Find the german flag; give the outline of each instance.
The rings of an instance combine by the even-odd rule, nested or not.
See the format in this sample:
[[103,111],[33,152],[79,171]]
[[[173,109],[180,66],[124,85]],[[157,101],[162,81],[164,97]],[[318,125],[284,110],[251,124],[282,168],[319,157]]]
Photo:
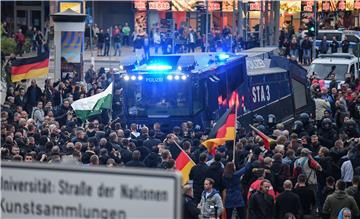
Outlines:
[[12,82],[20,81],[21,80],[26,79],[30,79],[47,75],[48,73],[49,55],[48,53],[44,53],[39,56],[35,57],[20,59],[16,60],[12,63],[11,72],[11,78]]
[[263,140],[265,149],[269,150],[271,146],[271,144],[274,144],[275,142],[275,140],[266,135],[262,132],[250,124],[249,125],[262,140]]
[[192,167],[196,165],[195,164],[194,162],[179,145],[176,145],[171,152],[172,157],[175,161],[176,167],[177,170],[181,172],[183,181],[183,185],[185,185],[189,180],[189,175]]
[[213,155],[216,153],[216,148],[221,145],[223,145],[226,141],[235,140],[235,128],[236,116],[232,109],[228,109],[224,115],[216,122],[216,124],[211,131],[209,135],[207,140],[201,143],[208,149],[209,153]]

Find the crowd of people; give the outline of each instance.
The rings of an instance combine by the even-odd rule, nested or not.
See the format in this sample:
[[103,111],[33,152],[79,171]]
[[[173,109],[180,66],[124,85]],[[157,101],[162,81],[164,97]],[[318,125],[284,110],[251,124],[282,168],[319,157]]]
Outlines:
[[[109,120],[106,112],[91,118],[86,122],[77,119],[70,106],[73,101],[101,92],[114,80],[113,72],[91,70],[87,72],[86,82],[76,82],[70,77],[65,80],[53,82],[48,78],[42,90],[34,79],[28,88],[24,82],[7,88],[6,99],[1,108],[1,161],[24,162],[65,163],[84,166],[95,166],[102,165],[115,168],[131,167],[164,169],[170,171],[176,171],[176,163],[172,155],[178,144],[183,148],[196,164],[191,170],[189,184],[184,186],[184,213],[187,218],[213,218],[226,211],[227,218],[231,218],[235,208],[237,218],[276,218],[314,218],[318,216],[326,218],[355,218],[360,216],[359,210],[360,134],[358,127],[360,120],[360,99],[358,86],[350,79],[337,90],[336,81],[331,85],[330,94],[325,88],[321,88],[316,78],[312,78],[311,90],[315,101],[315,114],[302,113],[291,127],[287,129],[273,117],[269,122],[260,115],[254,117],[254,126],[270,136],[275,140],[268,149],[260,137],[242,127],[238,128],[234,161],[232,144],[219,146],[215,155],[209,154],[207,150],[201,143],[209,133],[210,127],[199,127],[191,122],[185,122],[171,130],[164,131],[159,122],[150,127],[139,128],[135,123],[128,127],[119,119]],[[113,105],[122,105],[122,89],[115,86]],[[113,110],[113,118],[121,118],[122,112]]]
[[[179,145],[196,164],[191,170],[189,183],[183,186],[184,198],[184,218],[219,218],[224,212],[227,218],[271,219],[320,218],[341,219],[360,218],[360,94],[359,79],[347,78],[344,84],[339,87],[333,74],[329,88],[322,86],[315,74],[310,80],[310,88],[315,104],[315,112],[305,112],[296,117],[291,126],[278,122],[273,115],[254,115],[253,125],[258,129],[274,139],[268,146],[260,136],[246,127],[238,127],[235,148],[231,142],[216,148],[216,154],[210,154],[202,144],[212,127],[202,127],[187,120],[170,130],[164,130],[160,123],[139,128],[136,124],[125,125],[122,109],[123,102],[122,88],[115,86],[113,100],[112,120],[109,119],[107,110],[84,121],[77,118],[71,107],[73,101],[102,92],[114,79],[114,72],[111,68],[107,73],[102,67],[97,72],[93,67],[86,72],[84,83],[68,77],[58,81],[46,80],[43,88],[38,87],[36,80],[32,80],[29,87],[26,83],[8,84],[5,100],[1,107],[1,162],[22,162],[59,163],[88,167],[101,165],[110,168],[151,168],[168,171],[176,171],[176,162],[172,156]],[[183,43],[176,44],[179,51],[189,52],[202,45],[203,36],[190,29],[179,31],[175,34]],[[115,55],[121,54],[121,46],[129,46],[133,35],[130,28],[126,25],[112,29],[112,34],[119,35],[115,42]],[[107,45],[102,43],[111,32],[100,30],[96,33],[99,55],[108,55]],[[163,38],[155,31],[149,38],[149,43],[161,46]],[[231,33],[225,29],[222,33],[210,32],[222,40],[232,40]],[[147,35],[135,34],[137,38],[143,38],[138,48],[135,40],[135,49],[142,49]],[[35,48],[43,44],[34,43]],[[221,43],[227,49],[232,49]]]

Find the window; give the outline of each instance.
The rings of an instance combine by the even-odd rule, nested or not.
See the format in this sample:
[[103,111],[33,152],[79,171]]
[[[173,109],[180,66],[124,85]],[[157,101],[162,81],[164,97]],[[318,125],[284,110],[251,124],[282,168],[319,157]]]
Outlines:
[[317,36],[317,40],[322,40],[325,35],[328,41],[329,40],[331,41],[334,36],[335,36],[337,41],[342,41],[342,33],[321,33],[319,32]]
[[325,64],[315,63],[310,66],[310,73],[316,73],[320,78],[321,79],[328,79],[329,75],[330,77],[330,72],[332,71],[332,67],[335,66],[333,73],[335,73],[336,77],[337,80],[344,81],[345,79],[345,74],[349,73],[348,72],[348,65],[344,64]]
[[294,97],[295,108],[296,110],[307,105],[306,95],[306,90],[305,85],[302,84],[294,79],[292,79],[292,81]]
[[190,89],[189,86],[190,82],[186,81],[174,81],[168,82],[164,81],[153,83],[155,82],[136,82],[138,81],[130,82],[129,80],[126,94],[128,109],[127,113],[131,116],[147,116],[151,117],[160,116],[188,116],[191,112],[189,96]]
[[354,35],[346,35],[346,36],[350,43],[359,43],[359,41],[360,41],[358,36]]

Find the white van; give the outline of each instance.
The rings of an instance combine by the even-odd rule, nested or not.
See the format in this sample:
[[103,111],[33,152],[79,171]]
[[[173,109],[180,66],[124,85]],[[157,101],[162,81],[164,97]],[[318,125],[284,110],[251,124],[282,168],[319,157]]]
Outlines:
[[[345,30],[319,30],[317,35],[316,38],[316,47],[317,49],[320,45],[321,41],[325,35],[327,39],[327,41],[329,44],[332,42],[334,35],[336,38],[336,39],[341,46],[341,42],[344,40],[345,36],[346,36],[350,43],[350,48],[354,48],[360,41],[360,33],[359,31]],[[306,30],[305,29],[302,33],[302,38],[304,38],[308,31]]]
[[344,83],[345,79],[350,76],[354,79],[359,78],[359,67],[358,58],[352,54],[344,53],[335,53],[333,54],[320,54],[319,57],[314,60],[311,64],[308,70],[308,76],[315,74],[321,79],[325,80],[325,84],[328,86],[330,82],[329,79],[332,69],[335,68],[333,72],[336,76],[336,80],[341,83]]

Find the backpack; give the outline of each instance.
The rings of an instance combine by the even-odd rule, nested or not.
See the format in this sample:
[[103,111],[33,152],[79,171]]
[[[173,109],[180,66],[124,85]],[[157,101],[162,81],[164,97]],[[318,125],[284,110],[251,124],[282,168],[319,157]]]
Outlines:
[[307,162],[310,160],[308,158],[304,159],[301,163],[300,161],[299,163],[297,159],[294,163],[293,175],[293,179],[296,183],[298,177],[300,174],[304,174],[303,168],[306,162]]

